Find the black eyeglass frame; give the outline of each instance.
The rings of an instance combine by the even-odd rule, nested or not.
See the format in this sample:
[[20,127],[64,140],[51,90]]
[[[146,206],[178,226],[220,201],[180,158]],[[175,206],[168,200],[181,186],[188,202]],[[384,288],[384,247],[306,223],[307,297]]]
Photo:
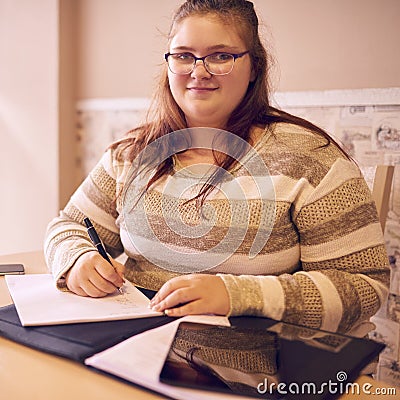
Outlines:
[[[169,52],[164,54],[165,61],[167,62],[169,70],[174,74],[179,75],[188,75],[192,73],[194,71],[197,61],[200,60],[203,62],[204,67],[209,74],[214,75],[220,76],[227,75],[233,70],[236,59],[240,58],[249,53],[249,51],[248,50],[240,53],[218,52],[212,53],[202,57],[197,57],[191,53],[187,52],[177,53],[171,53]],[[229,72],[222,74],[216,74],[212,72],[210,72],[205,61],[206,58],[216,54],[225,54],[229,55],[233,57],[233,62],[231,70]],[[174,55],[178,55],[180,54],[184,54],[191,55],[193,59],[193,64],[192,68],[189,72],[185,73],[177,73],[171,70],[168,61],[169,56]]]

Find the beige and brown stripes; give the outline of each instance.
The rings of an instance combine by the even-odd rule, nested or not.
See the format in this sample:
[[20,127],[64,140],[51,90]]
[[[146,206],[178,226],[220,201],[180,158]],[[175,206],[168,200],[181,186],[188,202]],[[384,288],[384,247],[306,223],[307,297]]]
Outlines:
[[358,321],[361,315],[361,301],[359,295],[355,289],[354,284],[351,278],[351,274],[345,272],[333,270],[327,270],[323,272],[331,281],[334,285],[340,297],[343,308],[342,318],[338,328],[338,332],[346,332]]
[[330,259],[313,263],[309,262],[303,262],[302,266],[305,271],[319,270],[321,271],[334,269],[351,273],[356,273],[361,270],[362,270],[369,275],[374,273],[374,278],[377,279],[386,285],[388,284],[388,273],[387,265],[388,261],[385,246],[383,245],[367,248],[360,251],[349,254],[336,259]]
[[[232,212],[231,203],[216,196],[208,200],[215,213],[212,229],[201,238],[188,239],[166,226],[165,215],[195,228],[201,220],[194,205],[164,194],[166,178],[145,195],[145,208],[140,210],[136,226],[127,227],[131,234],[125,234],[125,222],[123,218],[121,189],[131,164],[123,157],[124,149],[117,160],[116,150],[109,150],[74,196],[59,219],[49,227],[46,254],[47,260],[57,278],[71,266],[77,256],[93,248],[83,229],[83,212],[90,208],[92,221],[108,250],[117,254],[125,249],[129,256],[126,266],[126,279],[149,289],[157,290],[169,279],[179,274],[158,267],[136,253],[134,240],[136,235],[151,248],[153,238],[145,232],[141,224],[148,221],[162,247],[192,250],[208,250],[224,239],[227,229],[231,228],[234,235],[245,238],[232,256],[207,273],[217,273],[224,281],[230,297],[232,315],[280,315],[284,321],[304,324],[314,328],[337,329],[345,331],[373,314],[380,305],[380,296],[384,296],[385,289],[379,282],[387,284],[389,275],[388,261],[375,209],[367,185],[358,175],[357,170],[342,154],[340,150],[320,136],[289,124],[277,124],[254,146],[270,171],[277,192],[275,208],[256,199],[249,183],[247,166],[237,166],[232,169],[233,176],[242,177],[239,182],[252,199]],[[271,235],[258,256],[250,260],[248,252],[258,231],[266,236],[273,227]],[[261,210],[267,210],[269,218],[275,211],[275,222],[261,219]],[[288,267],[297,265],[300,273],[288,274]],[[117,233],[117,216],[123,229]],[[156,257],[167,258],[160,250]],[[204,215],[211,218],[206,206]],[[255,270],[260,276],[252,276]]]
[[317,288],[314,282],[309,277],[304,274],[296,274],[294,278],[298,281],[302,299],[304,303],[303,314],[301,317],[300,324],[313,328],[317,328],[321,327],[322,323],[323,308],[322,303],[321,294]]
[[91,172],[89,176],[93,183],[103,195],[107,196],[111,200],[115,199],[116,189],[116,182],[106,171],[102,164],[98,164]]
[[342,213],[333,220],[329,220],[318,225],[301,231],[300,238],[301,243],[307,246],[325,243],[347,235],[362,228],[370,223],[377,222],[379,221],[374,204],[371,202],[369,203],[359,205]]
[[380,301],[379,297],[373,287],[365,280],[354,275],[351,275],[349,278],[356,292],[357,292],[361,307],[360,308],[360,315],[359,319],[364,321],[367,316],[376,313],[380,305]]
[[[92,222],[99,235],[99,236],[104,243],[106,247],[110,247],[115,251],[119,251],[120,253],[123,249],[119,234],[112,231],[99,224],[93,220]],[[72,220],[76,221],[83,225],[83,221],[86,216],[70,201],[64,209],[65,214]]]
[[[164,219],[153,216],[147,216],[147,222],[139,223],[137,227],[133,229],[134,236],[142,237],[151,240],[155,238],[160,242],[168,245],[179,246],[182,250],[191,249],[198,251],[211,251],[214,249],[221,253],[230,251],[235,248],[235,254],[249,254],[255,241],[257,234],[261,235],[261,240],[265,237],[265,246],[257,253],[260,255],[273,253],[287,250],[296,246],[298,242],[297,234],[290,225],[279,229],[273,229],[271,233],[268,229],[235,228],[231,228],[228,235],[228,228],[213,227],[204,235],[200,237],[188,236],[175,232]],[[144,227],[148,223],[150,227],[149,233]]]
[[299,282],[293,275],[287,274],[281,274],[278,278],[283,288],[285,295],[285,302],[286,308],[283,314],[282,319],[283,321],[296,324],[299,324],[303,317],[304,310],[304,306],[301,289],[300,290]]
[[337,188],[332,190],[329,194],[322,197],[319,200],[304,206],[296,219],[296,224],[300,230],[313,227],[323,221],[331,218],[336,215],[347,211],[353,206],[371,202],[371,194],[365,182],[359,179],[354,179],[349,181]]

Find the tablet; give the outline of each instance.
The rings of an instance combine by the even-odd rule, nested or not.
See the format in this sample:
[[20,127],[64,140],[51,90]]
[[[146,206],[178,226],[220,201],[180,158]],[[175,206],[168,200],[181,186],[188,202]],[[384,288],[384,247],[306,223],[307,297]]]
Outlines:
[[186,387],[226,393],[234,395],[268,399],[334,399],[346,393],[362,393],[363,387],[358,387],[354,382],[362,369],[375,359],[385,346],[372,340],[357,338],[316,330],[263,318],[231,318],[231,327],[182,322],[179,326],[160,374],[160,380],[164,383]]

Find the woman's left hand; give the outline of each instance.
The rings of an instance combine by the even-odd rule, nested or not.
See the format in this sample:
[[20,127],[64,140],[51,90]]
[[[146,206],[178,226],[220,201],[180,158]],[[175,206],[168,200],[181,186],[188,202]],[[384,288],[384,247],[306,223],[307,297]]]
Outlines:
[[193,314],[204,314],[227,315],[230,309],[230,299],[223,280],[219,276],[204,274],[191,274],[173,278],[166,282],[151,301],[150,306],[153,310],[164,312],[169,316],[176,317]]

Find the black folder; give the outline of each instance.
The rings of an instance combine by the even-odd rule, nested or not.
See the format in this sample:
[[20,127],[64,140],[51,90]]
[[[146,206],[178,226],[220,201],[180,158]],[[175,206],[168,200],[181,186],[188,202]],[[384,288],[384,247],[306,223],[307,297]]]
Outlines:
[[230,318],[231,327],[184,322],[180,323],[160,374],[160,380],[167,384],[230,394],[272,400],[296,400],[300,399],[315,400],[335,399],[345,393],[350,393],[356,389],[353,383],[363,369],[384,349],[385,345],[371,340],[322,331],[264,318],[242,317]]
[[147,318],[111,321],[42,326],[35,326],[25,327],[21,325],[16,309],[14,305],[10,305],[0,308],[0,335],[11,340],[41,351],[74,360],[82,363],[85,358],[104,350],[132,336],[145,331],[168,323],[174,320],[174,318],[163,316]]

